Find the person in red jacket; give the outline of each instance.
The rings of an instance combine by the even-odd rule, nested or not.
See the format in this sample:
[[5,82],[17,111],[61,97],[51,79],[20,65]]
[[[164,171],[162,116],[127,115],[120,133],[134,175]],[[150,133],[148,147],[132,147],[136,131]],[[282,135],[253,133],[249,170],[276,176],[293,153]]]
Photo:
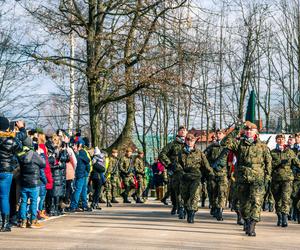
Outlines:
[[40,188],[39,196],[40,200],[38,204],[38,219],[46,219],[49,217],[46,215],[45,206],[45,202],[46,194],[48,190],[52,190],[53,186],[53,180],[50,165],[48,159],[48,151],[45,144],[46,142],[46,137],[44,134],[40,133],[38,135],[38,140],[39,148],[43,150],[45,156],[46,166],[44,170],[47,181],[47,184],[45,185],[41,185]]

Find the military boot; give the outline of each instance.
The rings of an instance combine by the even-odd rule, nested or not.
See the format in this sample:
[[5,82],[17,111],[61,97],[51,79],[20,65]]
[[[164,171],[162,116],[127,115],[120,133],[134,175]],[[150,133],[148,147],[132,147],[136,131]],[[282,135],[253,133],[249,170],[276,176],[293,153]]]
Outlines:
[[173,206],[171,211],[171,215],[175,215],[176,214],[176,210],[177,210],[176,206]]
[[140,204],[145,203],[139,198],[141,197],[137,197],[136,199],[136,203],[142,203]]
[[240,225],[244,225],[244,223],[242,221],[242,217],[240,211],[236,211],[237,217],[237,224]]
[[282,222],[281,226],[283,227],[287,227],[288,225],[288,220],[287,216],[288,218],[287,214],[283,213],[282,214]]
[[192,222],[190,222],[191,220],[191,210],[187,210],[187,222],[190,223]]
[[164,205],[168,205],[167,198],[168,197],[163,197],[165,198],[161,199],[161,201]]
[[201,201],[201,206],[202,208],[205,207],[205,198],[202,198]]
[[115,197],[112,197],[111,203],[119,203],[116,199]]
[[217,208],[216,211],[216,219],[219,221],[223,221],[222,212],[222,208]]
[[256,221],[252,220],[251,221],[249,227],[248,237],[249,236],[255,237],[256,235],[255,229],[256,223]]
[[181,207],[177,210],[179,210],[178,217],[180,219],[185,219],[186,213],[183,207]]
[[112,207],[112,205],[109,200],[107,200],[106,205],[108,207]]
[[10,232],[11,230],[9,221],[10,217],[9,215],[2,215],[2,226],[0,230],[0,232]]
[[282,214],[281,213],[277,213],[277,219],[278,217],[277,226],[281,226],[282,224]]
[[197,211],[191,210],[190,217],[190,223],[194,223],[195,212]]
[[130,205],[131,201],[128,199],[128,195],[124,195],[125,198],[124,203],[129,203]]
[[250,223],[249,219],[245,219],[244,222],[244,226],[243,230],[245,231],[245,234],[249,234],[249,227]]

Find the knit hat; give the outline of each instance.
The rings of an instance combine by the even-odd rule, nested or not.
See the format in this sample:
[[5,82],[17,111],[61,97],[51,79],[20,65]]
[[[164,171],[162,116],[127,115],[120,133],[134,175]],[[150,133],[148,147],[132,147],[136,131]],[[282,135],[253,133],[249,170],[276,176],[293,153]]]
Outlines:
[[5,131],[9,128],[10,124],[9,125],[9,121],[6,117],[5,118],[3,114],[0,114],[0,131]]

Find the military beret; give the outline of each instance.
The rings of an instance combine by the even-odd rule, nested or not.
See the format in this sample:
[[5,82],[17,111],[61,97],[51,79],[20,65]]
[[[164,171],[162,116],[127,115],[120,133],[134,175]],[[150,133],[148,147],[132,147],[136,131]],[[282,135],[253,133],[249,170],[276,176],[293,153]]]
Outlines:
[[249,121],[246,121],[244,124],[244,129],[257,129],[257,128],[256,124],[253,123]]
[[284,138],[286,137],[282,134],[277,134],[275,138],[277,139],[280,138]]

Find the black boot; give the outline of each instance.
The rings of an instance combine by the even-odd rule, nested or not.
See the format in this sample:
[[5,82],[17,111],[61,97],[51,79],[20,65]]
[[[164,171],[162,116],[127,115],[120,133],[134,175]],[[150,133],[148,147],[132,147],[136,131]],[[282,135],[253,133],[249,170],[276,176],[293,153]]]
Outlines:
[[136,199],[136,203],[140,203],[143,204],[144,203],[138,196]]
[[180,219],[185,219],[185,215],[186,215],[185,211],[183,207],[181,207],[177,210],[179,210],[178,217]]
[[288,220],[287,216],[288,218],[287,214],[283,213],[282,214],[282,222],[281,226],[283,227],[287,227],[288,225],[288,221],[287,218]]
[[131,201],[129,200],[127,195],[125,193],[124,198],[124,203],[131,203]]
[[201,199],[201,206],[202,208],[205,207],[205,199]]
[[277,213],[278,221],[277,222],[277,226],[281,226],[282,224],[282,214],[281,213]]
[[210,215],[214,216],[215,214],[215,208],[213,207],[211,207],[210,211]]
[[240,211],[236,211],[237,217],[237,224],[240,225],[244,225],[244,223],[243,223]]
[[250,223],[249,219],[245,219],[244,221],[244,225],[243,232],[244,230],[246,235],[247,234],[249,233],[249,225]]
[[216,211],[216,219],[219,221],[223,221],[222,212],[222,208],[217,208]]
[[119,203],[114,196],[111,201],[111,203]]
[[134,201],[137,201],[137,197],[136,193],[134,193],[130,196],[132,197]]
[[190,223],[194,223],[195,211],[193,210],[191,210],[190,215]]
[[256,221],[252,220],[251,221],[249,227],[248,237],[249,236],[255,237],[256,235],[255,229],[256,223]]
[[191,223],[191,210],[187,210],[187,222],[190,223]]
[[110,201],[107,200],[106,205],[108,207],[112,207],[112,203],[111,205]]
[[166,197],[161,200],[161,201],[164,205],[168,205],[167,198]]
[[171,211],[171,215],[175,215],[176,214],[176,210],[177,210],[176,206],[173,206]]
[[10,216],[8,215],[2,215],[2,226],[0,230],[0,232],[10,232],[11,230],[9,222]]

